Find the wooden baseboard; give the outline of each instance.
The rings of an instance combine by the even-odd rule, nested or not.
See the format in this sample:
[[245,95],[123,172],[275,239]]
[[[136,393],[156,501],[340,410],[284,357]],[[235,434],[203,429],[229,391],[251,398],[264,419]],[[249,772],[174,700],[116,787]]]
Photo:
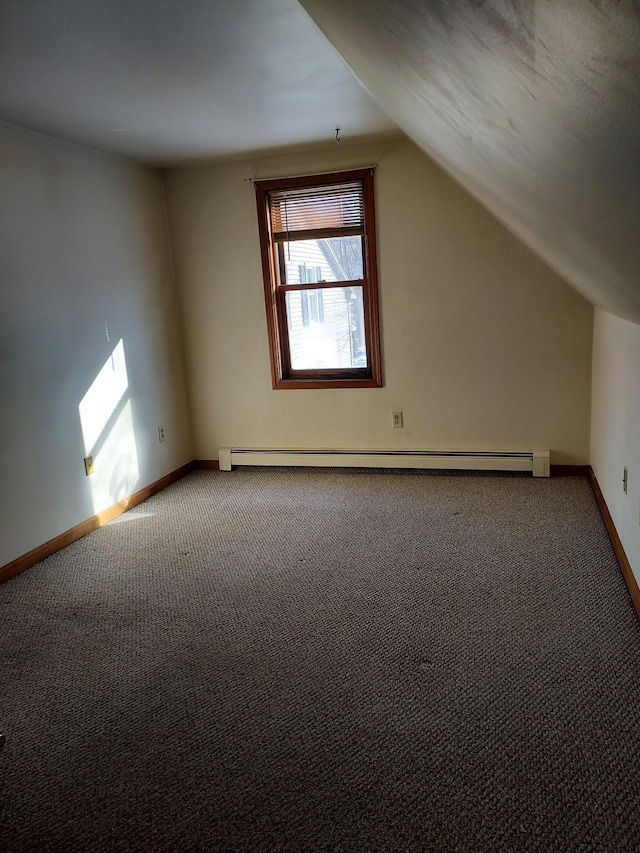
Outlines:
[[183,477],[197,466],[192,461],[171,472],[138,492],[68,530],[0,568],[0,583],[7,581],[58,551],[97,529],[115,518]]
[[219,460],[194,460],[194,466],[196,469],[211,470],[219,470]]
[[619,565],[638,616],[640,617],[640,589],[618,534],[596,477],[591,467],[589,465],[588,476],[594,495],[607,529]]
[[[102,526],[120,515],[183,477],[194,469],[219,470],[218,460],[193,460],[168,474],[124,500],[79,524],[0,568],[0,583],[7,581],[70,544]],[[619,537],[601,490],[591,466],[551,465],[551,476],[584,476],[588,478],[608,532],[612,545],[636,611],[640,618],[640,589]]]
[[550,467],[550,474],[552,477],[573,476],[580,476],[587,477],[589,476],[590,466],[586,465],[578,465],[552,464]]

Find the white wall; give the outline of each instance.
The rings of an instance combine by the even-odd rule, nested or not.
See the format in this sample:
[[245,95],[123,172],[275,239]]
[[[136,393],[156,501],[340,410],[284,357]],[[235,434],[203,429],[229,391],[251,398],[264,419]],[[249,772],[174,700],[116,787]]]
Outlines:
[[[410,142],[403,139],[351,147],[342,142],[331,149],[169,171],[165,176],[170,225],[182,308],[196,450],[198,458],[216,458],[219,446],[511,449],[551,448],[553,463],[585,464],[589,461],[590,361],[593,310],[590,305],[520,243]],[[254,192],[248,178],[319,172],[336,168],[364,166],[379,162],[376,178],[381,313],[385,385],[383,389],[272,390],[271,386]],[[404,410],[404,430],[391,428],[391,411]]]
[[[192,459],[182,355],[160,175],[155,171],[0,123],[0,496],[0,567]],[[96,459],[96,474],[86,478],[83,463],[85,452],[81,416]],[[78,408],[99,374],[97,395]],[[158,423],[166,426],[167,440],[159,445],[156,430]]]
[[[593,352],[592,431],[591,463],[624,548],[637,579],[640,584],[640,326],[597,309],[595,314]],[[628,490],[626,495],[623,489],[623,473],[625,465],[628,470]]]

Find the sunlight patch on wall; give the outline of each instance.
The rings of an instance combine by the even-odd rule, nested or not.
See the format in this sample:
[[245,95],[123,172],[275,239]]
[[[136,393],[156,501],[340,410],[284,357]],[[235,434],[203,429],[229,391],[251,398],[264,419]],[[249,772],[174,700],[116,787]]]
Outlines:
[[99,512],[131,495],[139,477],[138,462],[124,346],[122,338],[106,361],[78,406],[84,445],[85,456],[93,456],[94,472],[89,478],[94,511]]

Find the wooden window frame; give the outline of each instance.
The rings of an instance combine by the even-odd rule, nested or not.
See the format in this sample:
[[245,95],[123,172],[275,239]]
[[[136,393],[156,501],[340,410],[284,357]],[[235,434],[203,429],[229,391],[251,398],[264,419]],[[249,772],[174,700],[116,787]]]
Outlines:
[[[273,389],[367,388],[383,387],[379,322],[374,189],[372,169],[259,181],[255,182],[266,312]],[[270,192],[287,189],[346,183],[360,181],[363,189],[364,215],[364,229],[358,231],[363,241],[363,278],[359,280],[283,286],[279,284],[277,244],[273,241],[270,208]],[[364,326],[367,363],[365,368],[348,368],[295,370],[291,369],[286,310],[286,294],[287,290],[324,289],[350,286],[363,287]],[[342,236],[337,228],[334,236]],[[306,239],[313,239],[310,231]]]

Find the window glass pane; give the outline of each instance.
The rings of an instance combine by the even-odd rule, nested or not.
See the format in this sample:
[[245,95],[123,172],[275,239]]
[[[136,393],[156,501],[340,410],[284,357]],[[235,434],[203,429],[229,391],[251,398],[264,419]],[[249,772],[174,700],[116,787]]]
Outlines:
[[286,302],[291,361],[292,370],[351,368],[365,368],[367,364],[366,345],[364,331],[363,288],[359,286],[300,291],[287,291]]
[[358,236],[336,237],[324,239],[285,242],[281,244],[284,257],[286,280],[279,283],[289,285],[322,281],[328,282],[358,280],[363,278],[362,237]]

